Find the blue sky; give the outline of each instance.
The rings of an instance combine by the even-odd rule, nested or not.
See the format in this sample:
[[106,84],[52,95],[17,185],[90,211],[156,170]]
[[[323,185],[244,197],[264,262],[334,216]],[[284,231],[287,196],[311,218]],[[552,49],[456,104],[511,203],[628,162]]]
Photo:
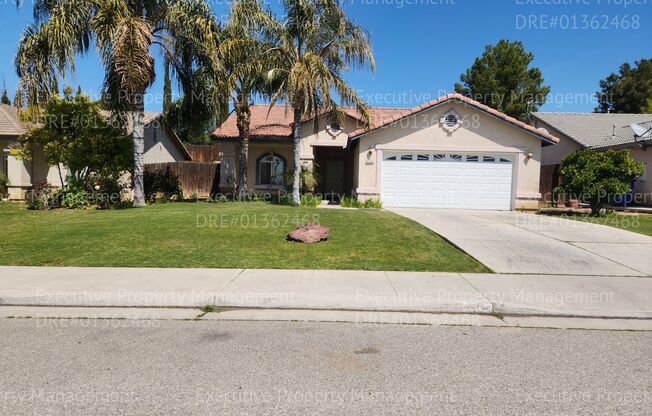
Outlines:
[[[552,87],[551,99],[542,109],[546,111],[592,111],[595,106],[593,95],[598,88],[600,79],[617,70],[622,63],[652,57],[652,0],[342,0],[347,14],[371,33],[377,67],[375,74],[357,71],[347,74],[347,79],[371,105],[394,107],[411,107],[450,91],[459,77],[483,51],[485,45],[494,43],[503,38],[522,41],[535,56],[534,65],[542,70],[546,83]],[[0,1],[0,76],[4,78],[12,95],[17,82],[13,61],[18,40],[24,27],[32,21],[32,0],[25,0],[22,8],[17,10],[12,0]],[[63,83],[74,86],[80,85],[85,92],[97,96],[102,82],[102,70],[95,54],[79,59],[76,73],[69,76]],[[149,111],[161,110],[162,79],[161,75],[150,91],[152,95],[146,106]],[[211,0],[217,16],[223,16],[229,8],[225,0]],[[272,8],[280,10],[276,0],[272,0]],[[548,5],[561,2],[570,5]]]

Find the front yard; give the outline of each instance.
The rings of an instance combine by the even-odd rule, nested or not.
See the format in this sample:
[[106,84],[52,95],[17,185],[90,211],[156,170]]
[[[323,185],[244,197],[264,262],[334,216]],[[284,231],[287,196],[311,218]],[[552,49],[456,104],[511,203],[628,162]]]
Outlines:
[[[278,206],[261,203],[174,203],[149,206],[145,208],[107,211],[85,210],[29,211],[17,204],[0,203],[0,265],[62,266],[170,267],[325,269],[360,270],[473,272],[488,272],[487,268],[421,225],[389,212],[381,211],[335,210]],[[296,224],[315,221],[331,228],[330,240],[314,245],[305,245],[286,241],[285,236]]]

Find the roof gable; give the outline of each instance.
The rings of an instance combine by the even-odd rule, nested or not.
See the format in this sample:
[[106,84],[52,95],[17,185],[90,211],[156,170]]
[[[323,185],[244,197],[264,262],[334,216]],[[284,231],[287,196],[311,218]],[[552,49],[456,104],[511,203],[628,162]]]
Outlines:
[[531,134],[541,139],[550,143],[559,143],[559,138],[538,129],[479,102],[471,99],[460,94],[449,94],[441,97],[418,106],[411,109],[406,109],[387,115],[383,120],[375,120],[373,128],[369,129],[360,129],[350,134],[351,139],[359,138],[374,131],[394,124],[405,118],[454,101],[473,107],[489,115],[506,122]]
[[25,129],[19,119],[18,113],[18,109],[15,107],[3,104],[0,104],[0,135],[18,136],[24,133]]

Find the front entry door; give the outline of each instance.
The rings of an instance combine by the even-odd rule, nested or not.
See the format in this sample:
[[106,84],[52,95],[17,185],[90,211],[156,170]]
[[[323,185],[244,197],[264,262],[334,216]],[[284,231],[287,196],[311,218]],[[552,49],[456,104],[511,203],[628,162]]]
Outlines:
[[340,195],[344,193],[344,169],[345,165],[343,160],[339,159],[333,159],[331,160],[327,160],[326,164],[325,175],[325,187],[324,191],[326,194],[333,193]]

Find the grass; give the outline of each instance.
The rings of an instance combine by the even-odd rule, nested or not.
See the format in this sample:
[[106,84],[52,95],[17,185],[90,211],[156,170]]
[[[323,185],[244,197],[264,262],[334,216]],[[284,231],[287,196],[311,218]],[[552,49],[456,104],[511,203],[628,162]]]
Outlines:
[[644,214],[626,214],[610,213],[605,216],[599,217],[592,217],[584,213],[560,213],[558,214],[553,214],[562,218],[593,223],[608,226],[642,234],[652,236],[652,215]]
[[[487,268],[421,225],[389,212],[373,211],[331,210],[312,208],[298,208],[260,203],[174,203],[149,206],[145,208],[107,211],[77,210],[29,211],[17,204],[0,203],[0,222],[2,230],[0,242],[0,265],[122,267],[174,267],[311,269],[473,272],[488,272]],[[331,236],[328,241],[312,245],[286,242],[286,234],[298,224],[315,221],[331,228]]]

